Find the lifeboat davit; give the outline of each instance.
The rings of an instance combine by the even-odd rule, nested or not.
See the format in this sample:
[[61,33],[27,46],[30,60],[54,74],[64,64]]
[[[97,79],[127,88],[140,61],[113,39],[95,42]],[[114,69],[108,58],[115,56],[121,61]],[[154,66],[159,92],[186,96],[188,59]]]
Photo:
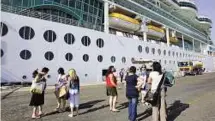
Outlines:
[[165,36],[165,32],[163,28],[157,27],[153,25],[147,25],[148,29],[147,35],[152,36],[158,38],[163,38]]
[[109,16],[109,26],[116,29],[128,32],[132,32],[137,31],[140,29],[140,25],[141,26],[139,21],[128,16],[118,13],[111,13]]

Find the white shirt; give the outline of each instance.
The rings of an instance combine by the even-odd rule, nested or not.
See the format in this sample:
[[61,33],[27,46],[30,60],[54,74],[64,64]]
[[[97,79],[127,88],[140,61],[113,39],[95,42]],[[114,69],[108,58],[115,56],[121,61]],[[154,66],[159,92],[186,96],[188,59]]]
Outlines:
[[159,83],[160,82],[163,75],[162,73],[160,76],[159,72],[155,71],[151,71],[153,72],[150,72],[149,76],[152,80],[151,89],[152,91],[156,91],[157,88]]

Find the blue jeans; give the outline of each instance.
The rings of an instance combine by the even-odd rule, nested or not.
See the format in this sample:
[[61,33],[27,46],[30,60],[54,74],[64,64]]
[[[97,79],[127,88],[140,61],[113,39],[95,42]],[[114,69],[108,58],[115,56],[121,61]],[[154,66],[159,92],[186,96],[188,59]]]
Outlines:
[[129,118],[130,121],[135,121],[137,117],[137,108],[138,98],[129,98],[129,104],[128,108]]

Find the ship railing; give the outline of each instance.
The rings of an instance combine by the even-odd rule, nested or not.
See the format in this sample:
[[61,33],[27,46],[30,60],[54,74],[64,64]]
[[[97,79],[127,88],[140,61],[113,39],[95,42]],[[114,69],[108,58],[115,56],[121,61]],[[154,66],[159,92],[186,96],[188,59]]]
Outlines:
[[82,27],[92,29],[99,31],[103,31],[104,29],[103,25],[92,24],[92,23],[87,22],[83,21],[85,22],[80,22],[77,20],[69,18],[59,16],[55,15],[42,12],[37,11],[35,10],[22,8],[20,7],[9,6],[4,4],[1,4],[1,10],[7,12],[14,13],[16,14],[25,16],[30,17],[36,18],[44,20],[48,20],[49,21],[61,23],[70,25]]

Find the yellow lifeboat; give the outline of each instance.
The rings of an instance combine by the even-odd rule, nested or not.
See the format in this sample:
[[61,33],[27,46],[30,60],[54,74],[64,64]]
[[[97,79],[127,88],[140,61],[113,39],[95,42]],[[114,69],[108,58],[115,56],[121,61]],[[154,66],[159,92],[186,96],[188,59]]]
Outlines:
[[148,29],[147,35],[148,34],[150,36],[152,36],[158,38],[163,38],[165,36],[165,32],[163,28],[157,27],[153,25],[147,25]]
[[109,15],[109,25],[110,27],[124,31],[130,32],[137,31],[140,29],[140,25],[141,26],[139,21],[128,16],[118,13],[112,13],[110,14]]
[[170,37],[170,42],[173,43],[178,43],[179,42],[177,38],[178,37]]

